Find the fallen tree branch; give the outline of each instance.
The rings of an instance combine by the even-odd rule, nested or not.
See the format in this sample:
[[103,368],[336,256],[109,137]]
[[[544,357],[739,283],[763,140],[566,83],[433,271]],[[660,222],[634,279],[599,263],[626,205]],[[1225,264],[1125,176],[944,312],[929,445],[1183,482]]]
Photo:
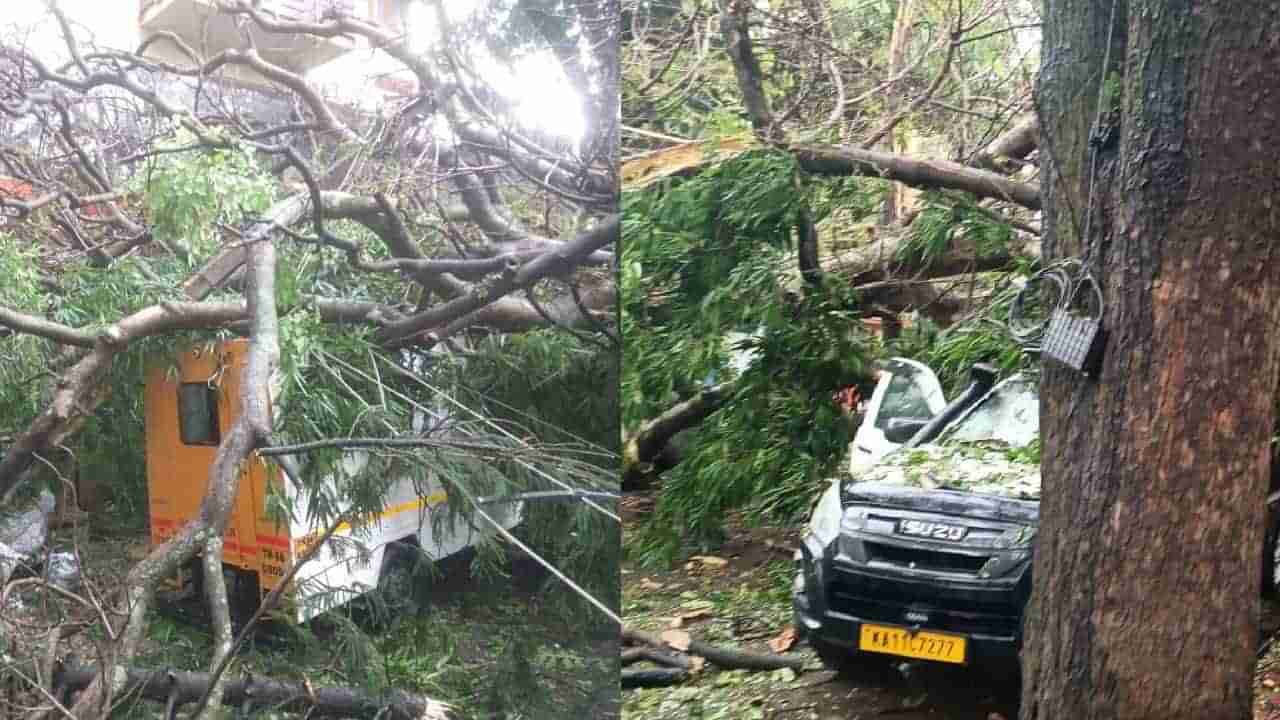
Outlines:
[[[709,662],[725,669],[772,670],[788,668],[801,672],[804,668],[805,660],[799,657],[787,657],[773,654],[753,653],[737,650],[717,647],[695,640],[691,640],[688,649],[689,654],[705,658]],[[622,634],[623,641],[635,644],[642,644],[661,649],[670,648],[661,638],[652,634],[623,627]]]
[[681,683],[689,677],[688,671],[677,668],[660,668],[656,669],[632,670],[623,670],[620,674],[620,688],[652,687],[665,686]]
[[997,171],[1005,170],[1006,159],[1023,159],[1037,148],[1039,131],[1038,116],[1032,114],[1017,123],[1007,131],[996,138],[972,159],[971,164],[976,167]]
[[869,149],[874,147],[893,131],[904,119],[914,113],[934,95],[948,75],[960,38],[960,33],[957,29],[951,35],[947,45],[947,50],[941,65],[934,79],[924,92],[913,100],[907,107],[896,113],[891,117],[869,137],[860,145],[864,149]]
[[671,407],[660,415],[647,421],[624,440],[622,483],[624,488],[635,486],[645,476],[652,472],[655,461],[674,436],[684,430],[697,425],[725,404],[730,394],[731,383],[721,383]]
[[90,348],[94,347],[96,340],[95,333],[71,327],[40,317],[19,312],[12,309],[0,306],[0,325],[17,332],[40,336],[61,344]]
[[578,267],[593,252],[616,241],[619,228],[619,216],[613,214],[569,242],[545,252],[535,259],[521,265],[514,265],[484,288],[475,288],[472,292],[383,328],[375,336],[380,343],[392,347],[411,341],[418,334],[450,323],[496,301],[512,291],[527,286],[545,277],[568,274]]
[[790,148],[795,154],[802,169],[815,175],[834,176],[859,176],[878,177],[925,189],[948,188],[969,192],[978,197],[1005,200],[1033,210],[1041,209],[1040,189],[1037,184],[1016,181],[995,173],[944,160],[919,158],[845,146],[795,145]]
[[981,272],[1012,268],[1017,260],[1036,261],[1041,256],[1039,239],[1016,239],[1005,247],[989,249],[979,247],[973,240],[962,236],[952,241],[950,247],[935,256],[924,257],[912,252],[913,240],[909,233],[900,233],[823,257],[823,270],[827,273],[845,278],[858,285],[910,277],[916,280],[925,280],[976,271]]
[[[97,333],[93,348],[79,357],[58,379],[52,399],[43,411],[11,445],[0,462],[0,496],[4,496],[19,483],[33,462],[36,453],[56,445],[76,431],[86,418],[93,414],[105,393],[101,385],[116,355],[135,340],[180,329],[196,329],[220,327],[246,317],[246,304],[239,302],[167,302],[139,310]],[[56,340],[56,336],[43,335]]]
[[[264,677],[247,675],[225,684],[221,700],[223,705],[242,707],[249,703],[257,707],[271,706],[274,710],[324,717],[380,718],[402,720],[451,720],[456,717],[453,707],[440,701],[393,689],[378,697],[358,689],[342,687],[312,687],[308,684],[287,682]],[[176,708],[195,702],[209,689],[210,673],[167,670],[151,670],[128,667],[122,669],[127,677],[119,696],[134,696],[160,703],[172,702]],[[53,687],[68,692],[81,692],[99,675],[100,669],[94,665],[65,665],[59,662],[53,673]],[[15,675],[32,677],[33,661],[0,668],[0,679]]]
[[622,651],[620,655],[621,664],[625,666],[639,662],[646,661],[665,666],[688,670],[693,669],[693,662],[685,655],[674,652],[669,652],[652,647],[644,646]]

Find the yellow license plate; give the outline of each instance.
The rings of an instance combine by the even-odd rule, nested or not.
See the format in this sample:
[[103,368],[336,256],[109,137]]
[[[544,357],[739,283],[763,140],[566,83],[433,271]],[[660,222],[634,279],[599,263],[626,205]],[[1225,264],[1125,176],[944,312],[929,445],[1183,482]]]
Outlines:
[[967,641],[965,637],[924,631],[912,632],[902,628],[865,624],[861,626],[859,648],[864,651],[875,652],[936,661],[961,664],[965,662]]

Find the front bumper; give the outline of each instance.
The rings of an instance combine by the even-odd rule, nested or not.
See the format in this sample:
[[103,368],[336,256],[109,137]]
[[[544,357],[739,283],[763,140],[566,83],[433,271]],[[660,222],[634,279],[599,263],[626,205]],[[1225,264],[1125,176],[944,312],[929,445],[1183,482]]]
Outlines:
[[1007,579],[941,578],[935,574],[871,567],[839,554],[836,542],[824,548],[810,535],[797,557],[798,573],[793,593],[794,623],[800,634],[834,647],[857,650],[862,624],[870,623],[960,635],[968,638],[967,664],[1015,659],[1021,645],[1021,623],[1030,581],[1029,570]]

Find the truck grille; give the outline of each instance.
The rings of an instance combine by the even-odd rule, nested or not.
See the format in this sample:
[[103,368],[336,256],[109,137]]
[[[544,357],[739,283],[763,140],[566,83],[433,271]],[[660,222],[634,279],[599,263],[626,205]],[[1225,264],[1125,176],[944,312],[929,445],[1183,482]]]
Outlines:
[[929,628],[941,631],[1002,637],[1014,637],[1019,634],[1024,594],[1023,590],[954,592],[937,586],[903,583],[865,576],[853,579],[837,572],[828,585],[827,605],[833,611],[852,616],[864,621],[903,625],[908,610],[922,610],[930,615]]
[[919,548],[909,548],[900,546],[864,541],[863,545],[870,560],[882,562],[904,567],[933,571],[962,573],[976,575],[990,557]]

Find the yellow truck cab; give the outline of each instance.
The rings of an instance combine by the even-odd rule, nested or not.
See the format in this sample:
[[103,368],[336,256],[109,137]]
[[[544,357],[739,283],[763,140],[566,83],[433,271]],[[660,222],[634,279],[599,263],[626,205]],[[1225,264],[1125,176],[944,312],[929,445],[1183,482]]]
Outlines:
[[[159,362],[148,366],[145,385],[146,457],[151,545],[160,545],[198,514],[218,445],[240,412],[240,390],[248,349],[247,338],[197,345],[179,353],[175,362]],[[420,482],[405,476],[393,482],[385,500],[385,509],[358,532],[348,524],[342,524],[317,555],[297,572],[287,596],[286,615],[300,623],[375,589],[388,558],[387,545],[400,542],[411,544],[433,559],[444,558],[478,542],[487,533],[465,522],[433,523],[435,513],[446,511],[447,495],[437,481]],[[224,536],[224,565],[233,601],[256,607],[261,598],[279,585],[294,563],[326,528],[309,524],[305,497],[276,463],[254,456],[245,463],[233,511]],[[508,530],[522,519],[521,503],[491,509],[487,512]],[[268,512],[268,498],[277,492],[288,500],[290,518],[282,520]],[[344,471],[354,474],[368,461],[365,452],[349,452],[343,458]],[[179,589],[200,580],[190,567],[174,579]]]

